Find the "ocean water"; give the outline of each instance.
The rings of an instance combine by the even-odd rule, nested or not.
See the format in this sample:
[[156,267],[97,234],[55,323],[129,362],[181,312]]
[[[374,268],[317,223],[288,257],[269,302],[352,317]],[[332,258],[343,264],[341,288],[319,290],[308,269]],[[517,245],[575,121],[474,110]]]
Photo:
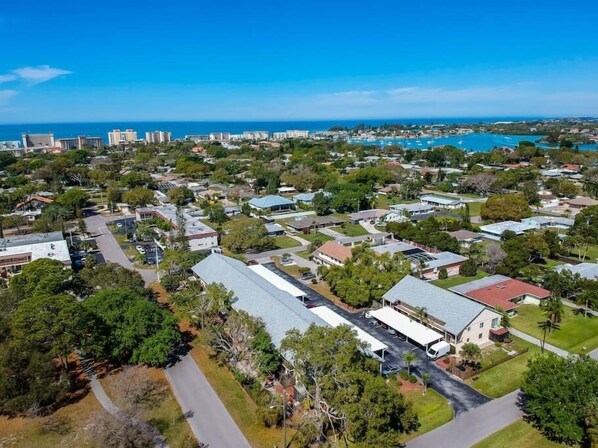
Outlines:
[[[371,145],[384,146],[392,144],[397,144],[408,149],[424,149],[437,146],[446,145],[451,145],[464,150],[480,152],[489,151],[496,147],[502,147],[515,148],[522,141],[532,141],[538,146],[544,148],[549,148],[552,146],[538,141],[544,137],[539,135],[505,135],[485,133],[473,133],[465,135],[453,135],[435,138],[430,137],[412,138],[401,138],[366,140],[351,140],[352,142],[367,145]],[[579,149],[588,150],[598,150],[597,144],[590,144],[588,145],[579,145]]]
[[[139,138],[143,138],[146,131],[164,130],[172,132],[173,138],[182,138],[186,135],[205,134],[212,132],[228,132],[236,134],[251,130],[262,130],[270,133],[295,129],[314,131],[327,130],[334,126],[354,127],[362,123],[374,126],[390,123],[413,124],[472,124],[484,122],[530,120],[529,117],[490,117],[484,118],[419,119],[342,120],[296,121],[224,121],[120,122],[60,123],[28,124],[0,124],[0,140],[21,140],[21,133],[54,133],[55,138],[67,138],[82,135],[102,137],[107,143],[107,134],[114,129],[132,129],[138,132]],[[396,143],[409,148],[423,148],[445,144],[451,144],[457,147],[474,151],[487,151],[496,146],[514,147],[520,140],[537,140],[541,136],[520,136],[512,135],[506,136],[480,133],[436,139],[422,138],[417,142],[413,139],[402,139],[367,141],[360,141],[365,144],[386,145],[390,143]],[[582,145],[579,149],[596,149],[596,145]]]

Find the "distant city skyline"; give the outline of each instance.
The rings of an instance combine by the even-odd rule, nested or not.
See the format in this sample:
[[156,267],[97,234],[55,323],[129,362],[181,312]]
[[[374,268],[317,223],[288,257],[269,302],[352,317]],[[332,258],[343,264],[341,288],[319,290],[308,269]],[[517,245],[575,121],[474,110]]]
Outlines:
[[520,116],[598,116],[598,36],[595,32],[598,3],[587,0],[571,3],[549,0],[541,3],[508,1],[496,3],[462,1],[457,4],[437,1],[405,4],[394,1],[359,2],[351,0],[338,4],[311,1],[282,3],[273,1],[165,2],[153,0],[71,2],[67,0],[8,0],[0,12],[0,39],[3,43],[0,62],[0,124],[114,121],[187,121],[329,120]]

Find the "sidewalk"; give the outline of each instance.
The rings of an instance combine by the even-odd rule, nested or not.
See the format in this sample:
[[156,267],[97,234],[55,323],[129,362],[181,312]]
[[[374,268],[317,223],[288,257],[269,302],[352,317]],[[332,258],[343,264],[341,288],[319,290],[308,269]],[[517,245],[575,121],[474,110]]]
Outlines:
[[[509,332],[513,335],[540,347],[542,345],[540,340],[527,334],[513,328],[509,328]],[[572,355],[572,354],[564,350],[547,343],[545,343],[544,346],[545,350],[552,352],[562,357],[566,358]]]

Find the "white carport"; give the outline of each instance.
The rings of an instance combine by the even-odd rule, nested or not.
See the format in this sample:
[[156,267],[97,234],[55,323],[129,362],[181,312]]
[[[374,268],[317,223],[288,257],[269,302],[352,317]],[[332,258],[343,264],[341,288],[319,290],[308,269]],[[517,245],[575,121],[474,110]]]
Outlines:
[[299,289],[289,282],[275,273],[268,269],[262,265],[255,265],[247,267],[274,286],[279,289],[286,292],[302,301],[306,299],[307,295],[305,292]]
[[443,335],[425,326],[413,319],[389,307],[385,307],[369,312],[370,316],[387,325],[423,347],[427,350],[429,345],[443,339]]
[[360,328],[356,326],[342,316],[326,306],[320,306],[309,309],[315,314],[331,326],[336,327],[342,325],[347,325],[356,331],[359,340],[368,344],[370,352],[377,357],[379,357],[384,360],[385,351],[388,349],[388,346]]

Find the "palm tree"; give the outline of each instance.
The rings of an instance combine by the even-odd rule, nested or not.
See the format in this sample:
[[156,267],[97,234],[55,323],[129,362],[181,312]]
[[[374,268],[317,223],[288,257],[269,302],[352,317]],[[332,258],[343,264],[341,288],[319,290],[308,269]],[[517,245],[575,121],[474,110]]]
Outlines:
[[417,358],[416,354],[410,351],[408,352],[407,352],[403,355],[403,359],[405,362],[408,370],[408,374],[411,375],[410,370],[412,364],[416,362]]
[[500,325],[505,328],[509,328],[510,326],[510,317],[508,313],[502,308],[500,306],[496,306],[496,310],[501,316]]
[[429,318],[427,312],[427,308],[425,307],[416,307],[415,312],[415,316],[420,322],[421,323],[427,326],[429,322]]
[[540,306],[544,313],[550,320],[554,324],[561,322],[564,314],[564,307],[561,298],[552,294],[551,296],[543,301]]
[[558,324],[549,319],[545,321],[538,322],[538,324],[539,328],[543,330],[543,338],[541,344],[541,353],[544,353],[544,351],[546,336],[547,331],[551,333],[555,330],[559,330],[560,328]]
[[427,390],[428,385],[430,381],[431,377],[430,375],[426,373],[422,373],[422,377],[423,389],[422,394],[425,395]]
[[465,362],[473,365],[481,358],[481,350],[479,346],[470,342],[466,342],[462,347],[459,353]]

